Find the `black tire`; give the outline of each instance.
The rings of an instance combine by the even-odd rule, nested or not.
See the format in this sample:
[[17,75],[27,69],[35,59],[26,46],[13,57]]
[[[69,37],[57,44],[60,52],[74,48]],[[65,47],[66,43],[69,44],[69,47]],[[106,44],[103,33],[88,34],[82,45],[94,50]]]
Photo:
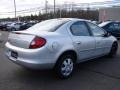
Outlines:
[[118,47],[118,43],[116,42],[115,41],[112,45],[110,52],[108,55],[110,57],[115,57],[117,53]]
[[6,31],[6,28],[1,29],[4,31]]
[[[62,55],[58,60],[56,64],[54,69],[57,76],[58,77],[62,79],[66,79],[69,78],[72,75],[75,67],[75,57],[73,55],[69,54]],[[69,72],[68,72],[69,74],[67,75],[67,73],[66,73],[66,75],[65,75],[65,72],[67,72],[66,70],[67,70],[67,67],[65,67],[66,65],[64,65],[64,62],[66,62],[67,61],[67,59],[70,59],[71,60],[71,66],[70,66],[71,68],[68,70]],[[66,68],[65,72],[63,72],[63,70],[61,69]],[[73,63],[73,68],[72,68],[72,63]],[[68,66],[69,67],[69,66]]]

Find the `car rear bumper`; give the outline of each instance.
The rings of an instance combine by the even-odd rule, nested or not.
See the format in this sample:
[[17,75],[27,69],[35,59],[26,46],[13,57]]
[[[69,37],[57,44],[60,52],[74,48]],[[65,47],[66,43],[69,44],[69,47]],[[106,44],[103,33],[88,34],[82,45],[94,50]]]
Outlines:
[[27,63],[27,61],[17,60],[14,59],[8,56],[7,56],[9,60],[10,60],[15,63],[21,66],[26,68],[33,69],[37,70],[37,69],[41,70],[48,69],[52,69],[54,66],[54,64],[50,63],[44,63],[32,62],[32,63],[28,61]]
[[[5,54],[8,58],[10,60],[14,62],[15,63],[27,68],[34,69],[51,69],[53,68],[56,61],[55,61],[54,57],[52,57],[47,54],[48,50],[45,50],[45,48],[42,48],[40,53],[39,50],[32,50],[22,49],[21,47],[21,49],[17,47],[13,46],[9,43],[6,43],[5,48],[6,46],[5,50]],[[11,51],[14,51],[18,53],[18,57],[16,58],[12,57],[11,55]],[[45,54],[46,52],[46,56]]]

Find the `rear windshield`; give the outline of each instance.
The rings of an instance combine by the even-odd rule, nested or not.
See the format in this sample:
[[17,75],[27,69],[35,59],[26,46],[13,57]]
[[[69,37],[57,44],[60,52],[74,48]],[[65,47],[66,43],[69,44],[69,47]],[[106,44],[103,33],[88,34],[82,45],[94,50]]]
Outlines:
[[100,24],[97,26],[103,27],[111,22],[104,22]]
[[46,31],[53,32],[57,29],[64,24],[70,20],[57,19],[53,19],[49,20],[43,21],[33,26],[26,30],[35,30]]

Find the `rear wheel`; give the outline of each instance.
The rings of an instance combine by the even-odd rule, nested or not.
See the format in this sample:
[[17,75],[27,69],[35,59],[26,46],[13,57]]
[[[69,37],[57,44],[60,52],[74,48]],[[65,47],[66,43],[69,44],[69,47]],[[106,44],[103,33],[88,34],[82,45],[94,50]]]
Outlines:
[[6,28],[3,28],[3,31],[6,31]]
[[57,75],[58,76],[63,79],[69,78],[72,74],[74,69],[75,63],[75,59],[72,55],[68,54],[64,55],[63,56],[59,58],[58,62],[57,62],[55,67],[55,71]]
[[108,55],[109,57],[113,57],[116,56],[118,47],[118,43],[116,42],[114,42],[112,46],[109,54]]

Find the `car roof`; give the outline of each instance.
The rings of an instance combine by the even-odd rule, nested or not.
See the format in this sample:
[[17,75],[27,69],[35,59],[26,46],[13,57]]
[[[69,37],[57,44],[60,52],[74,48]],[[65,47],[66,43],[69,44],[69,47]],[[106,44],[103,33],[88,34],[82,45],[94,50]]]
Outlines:
[[112,23],[112,21],[105,21],[107,22],[103,22],[98,25],[98,26],[103,27],[110,23]]
[[68,21],[66,20],[70,21],[68,20],[73,21],[91,21],[89,20],[76,18],[56,18],[54,19],[50,19],[53,20],[63,20]]
[[98,26],[103,27],[111,23],[120,23],[119,21],[108,21],[104,22],[98,25]]

